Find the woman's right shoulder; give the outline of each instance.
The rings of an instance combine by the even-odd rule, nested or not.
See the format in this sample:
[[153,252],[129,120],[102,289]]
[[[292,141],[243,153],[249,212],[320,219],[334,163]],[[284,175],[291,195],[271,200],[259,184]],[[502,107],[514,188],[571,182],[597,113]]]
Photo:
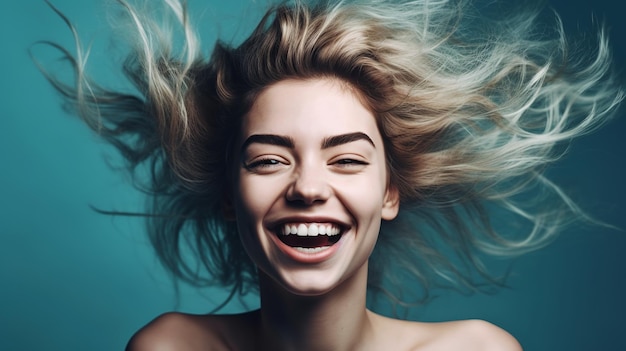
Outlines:
[[159,316],[138,331],[132,336],[127,345],[126,351],[175,351],[218,350],[229,350],[228,342],[224,338],[222,331],[224,327],[221,316],[211,315],[196,315],[173,312],[169,312]]

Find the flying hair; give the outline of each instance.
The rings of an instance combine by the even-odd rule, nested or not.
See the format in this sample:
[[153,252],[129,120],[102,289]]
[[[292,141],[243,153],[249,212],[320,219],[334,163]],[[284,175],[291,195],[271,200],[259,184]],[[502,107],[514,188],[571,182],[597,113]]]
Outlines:
[[[122,71],[139,93],[130,94],[108,89],[92,81],[85,71],[87,56],[69,19],[55,9],[73,31],[77,48],[76,55],[49,41],[72,65],[76,80],[68,85],[42,70],[70,108],[120,151],[132,173],[147,167],[150,175],[141,188],[149,195],[145,215],[149,236],[160,261],[174,277],[198,286],[222,286],[231,290],[231,296],[257,291],[256,270],[241,245],[234,222],[229,218],[228,201],[232,187],[232,149],[242,118],[263,89],[285,79],[335,78],[349,87],[374,114],[383,139],[391,184],[399,190],[401,204],[398,218],[384,224],[371,260],[370,288],[400,302],[402,279],[409,277],[421,283],[424,299],[432,287],[450,287],[475,290],[485,281],[498,283],[483,263],[484,256],[512,257],[545,247],[568,224],[576,220],[593,220],[543,174],[546,167],[562,156],[571,140],[594,130],[610,119],[624,95],[611,69],[611,56],[606,32],[599,28],[595,45],[586,57],[565,35],[559,16],[533,7],[494,19],[480,13],[466,1],[393,1],[377,0],[351,1],[283,2],[271,7],[248,38],[239,44],[216,42],[209,57],[205,57],[184,1],[163,0],[161,12],[172,25],[165,25],[138,5],[119,0],[135,35]],[[516,219],[518,224],[501,228],[494,220],[494,213]],[[174,50],[173,33],[181,34],[182,46]]]

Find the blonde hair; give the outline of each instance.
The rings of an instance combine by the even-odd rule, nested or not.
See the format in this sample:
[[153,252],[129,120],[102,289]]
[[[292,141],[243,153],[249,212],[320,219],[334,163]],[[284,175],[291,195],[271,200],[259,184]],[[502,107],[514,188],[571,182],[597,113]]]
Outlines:
[[[126,57],[125,72],[141,93],[136,96],[108,90],[89,81],[83,70],[84,63],[63,52],[73,61],[78,83],[70,87],[49,76],[51,82],[84,119],[127,158],[130,170],[147,163],[152,175],[146,189],[151,196],[146,215],[150,238],[162,263],[177,277],[197,285],[231,286],[233,294],[256,289],[256,269],[241,247],[234,224],[223,216],[223,200],[231,181],[230,148],[241,118],[264,88],[287,78],[336,77],[351,86],[375,114],[385,145],[391,182],[400,192],[402,209],[399,218],[383,225],[379,243],[372,257],[371,286],[397,299],[403,292],[393,289],[407,273],[427,290],[431,286],[479,287],[475,273],[493,282],[481,259],[483,253],[498,256],[518,255],[545,246],[567,222],[586,215],[561,190],[542,175],[545,166],[559,158],[571,139],[591,131],[606,121],[624,96],[610,69],[610,54],[605,33],[600,29],[594,53],[588,57],[568,45],[559,18],[539,32],[538,10],[531,8],[499,20],[483,17],[462,1],[385,1],[286,3],[270,8],[250,37],[235,48],[218,41],[208,61],[201,54],[200,45],[183,2],[163,0],[185,38],[180,54],[173,51],[172,30],[120,0],[137,32],[134,50]],[[492,223],[493,203],[523,221],[520,228],[500,231]]]

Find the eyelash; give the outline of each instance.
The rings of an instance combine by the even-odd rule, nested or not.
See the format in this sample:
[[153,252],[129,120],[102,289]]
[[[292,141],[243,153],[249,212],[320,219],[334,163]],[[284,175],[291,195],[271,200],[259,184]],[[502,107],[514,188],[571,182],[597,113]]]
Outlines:
[[[274,158],[268,158],[264,158],[258,159],[246,164],[244,164],[244,168],[250,171],[264,171],[283,164],[281,161]],[[369,163],[365,161],[352,158],[342,158],[335,161],[330,162],[328,166],[335,166],[341,168],[361,167],[369,165]]]
[[244,165],[246,169],[250,170],[275,166],[281,164],[281,162],[273,158],[262,158],[249,163]]
[[343,158],[345,159],[340,159],[334,162],[334,164],[338,164],[340,166],[348,166],[353,165],[362,166],[367,165],[370,163],[360,160],[348,158]]

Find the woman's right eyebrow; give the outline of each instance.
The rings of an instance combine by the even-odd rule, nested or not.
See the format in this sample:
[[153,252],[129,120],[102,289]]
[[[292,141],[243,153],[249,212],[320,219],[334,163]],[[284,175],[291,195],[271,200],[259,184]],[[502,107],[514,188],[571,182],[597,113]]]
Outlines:
[[242,145],[241,152],[245,151],[245,150],[250,144],[255,143],[274,145],[288,148],[293,149],[294,147],[294,142],[291,137],[271,134],[253,134],[246,139]]

